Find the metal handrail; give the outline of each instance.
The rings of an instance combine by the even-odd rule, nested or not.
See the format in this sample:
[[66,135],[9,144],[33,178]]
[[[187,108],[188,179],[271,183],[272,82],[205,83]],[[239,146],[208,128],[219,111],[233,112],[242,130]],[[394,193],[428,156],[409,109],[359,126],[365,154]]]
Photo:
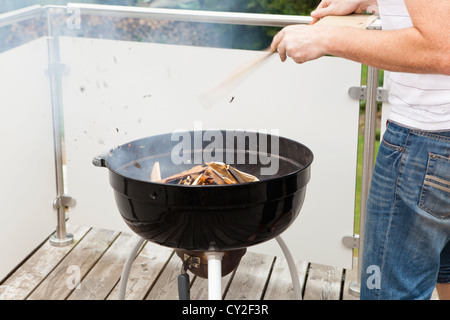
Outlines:
[[40,15],[44,12],[52,9],[79,10],[80,14],[131,18],[145,18],[157,20],[170,20],[177,21],[200,22],[262,26],[273,26],[282,27],[293,24],[307,24],[311,22],[312,18],[308,16],[304,16],[273,14],[242,13],[238,12],[207,11],[199,10],[166,9],[162,8],[138,7],[131,7],[111,5],[85,4],[79,3],[68,3],[67,6],[49,5],[44,6],[38,5],[31,6],[5,13],[0,14],[0,27],[36,17]]
[[[147,18],[157,20],[165,20],[195,22],[202,22],[228,24],[283,27],[294,24],[309,24],[313,19],[309,16],[305,16],[274,14],[245,13],[237,12],[210,11],[196,10],[172,9],[141,7],[131,7],[111,5],[106,5],[75,3],[68,3],[67,6],[55,5],[34,5],[2,14],[0,14],[0,27],[36,17],[40,15],[44,12],[52,9],[79,10],[80,14],[90,15],[120,17],[129,18]],[[380,20],[378,19],[370,25],[374,29],[380,29]]]
[[76,9],[80,9],[80,14],[91,15],[96,15],[133,18],[149,18],[157,20],[169,20],[195,22],[200,22],[249,25],[266,26],[275,26],[282,27],[293,24],[309,24],[313,18],[306,16],[248,13],[232,12],[172,9],[141,7],[130,7],[110,5],[85,4],[75,3],[68,3],[66,8]]
[[0,27],[1,27],[12,24],[13,23],[33,18],[39,16],[42,12],[42,6],[38,5],[33,5],[31,6],[12,11],[0,14]]

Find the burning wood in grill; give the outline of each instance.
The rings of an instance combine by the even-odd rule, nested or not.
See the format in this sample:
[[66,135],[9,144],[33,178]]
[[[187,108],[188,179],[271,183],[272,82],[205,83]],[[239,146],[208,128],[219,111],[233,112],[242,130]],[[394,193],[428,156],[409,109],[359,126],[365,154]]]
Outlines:
[[194,167],[181,173],[157,181],[163,183],[167,183],[183,185],[219,185],[234,184],[250,182],[259,181],[257,177],[241,171],[227,164],[219,162],[212,162],[199,165]]
[[133,161],[133,166],[134,166],[139,169],[142,168],[140,164],[136,161]]

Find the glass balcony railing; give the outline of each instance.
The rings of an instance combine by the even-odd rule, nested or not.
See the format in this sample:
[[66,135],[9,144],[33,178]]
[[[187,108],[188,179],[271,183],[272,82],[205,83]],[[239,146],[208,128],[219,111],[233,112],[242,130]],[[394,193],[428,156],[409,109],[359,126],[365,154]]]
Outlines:
[[[0,31],[3,39],[0,50],[0,141],[11,157],[1,157],[2,168],[10,168],[0,184],[1,201],[7,212],[15,212],[29,221],[25,227],[18,221],[9,222],[9,215],[0,212],[0,226],[16,229],[34,229],[32,238],[39,241],[54,228],[54,210],[59,215],[55,240],[69,241],[64,226],[67,216],[72,223],[112,229],[128,230],[117,211],[105,171],[94,167],[91,162],[93,157],[128,141],[152,135],[180,130],[234,129],[263,131],[294,139],[308,146],[315,155],[307,197],[300,216],[284,237],[294,255],[300,255],[308,261],[321,261],[325,264],[352,267],[352,250],[342,245],[342,236],[353,234],[359,117],[359,100],[352,99],[348,93],[350,87],[361,85],[361,64],[335,57],[326,57],[301,65],[289,60],[284,63],[274,54],[213,105],[203,105],[199,97],[238,69],[264,54],[263,50],[271,41],[266,28],[280,28],[287,25],[310,23],[310,17],[93,5],[83,4],[69,4],[65,6],[36,6],[0,15]],[[33,239],[24,245],[23,254],[30,251]],[[27,195],[27,206],[18,205],[22,196]],[[11,232],[2,231],[0,237],[10,236]]]

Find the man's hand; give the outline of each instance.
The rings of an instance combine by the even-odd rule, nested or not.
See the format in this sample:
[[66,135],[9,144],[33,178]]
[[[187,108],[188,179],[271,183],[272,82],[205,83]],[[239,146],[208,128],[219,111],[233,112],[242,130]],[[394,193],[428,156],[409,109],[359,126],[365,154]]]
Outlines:
[[274,38],[271,45],[271,49],[278,52],[282,61],[285,61],[287,57],[291,58],[297,63],[302,63],[319,58],[326,54],[325,47],[325,36],[327,33],[325,29],[329,27],[321,26],[295,25],[284,27]]
[[374,13],[378,11],[377,2],[376,0],[322,0],[317,9],[312,12],[311,15],[313,18],[311,24],[313,24],[319,20],[319,19],[329,15],[347,15],[353,13],[362,13],[368,11]]
[[[288,55],[298,63],[316,59],[326,54],[340,57],[385,70],[399,72],[450,75],[450,19],[450,0],[440,0],[426,1],[420,0],[404,0],[411,19],[412,27],[389,30],[367,30],[356,28],[340,26],[335,27],[318,25],[294,25],[283,28],[274,38],[271,47],[273,51],[277,50],[283,62]],[[333,0],[337,3],[343,0]]]
[[[271,49],[278,52],[282,61],[285,61],[287,57],[291,58],[297,63],[302,63],[319,58],[326,54],[330,54],[327,51],[327,46],[330,39],[331,28],[323,26],[294,25],[283,28],[274,38],[271,45]],[[353,13],[362,13],[370,9],[373,5],[377,6],[377,0],[322,0],[315,11],[310,14],[314,18],[310,24],[313,24],[321,18],[330,15],[347,15]]]

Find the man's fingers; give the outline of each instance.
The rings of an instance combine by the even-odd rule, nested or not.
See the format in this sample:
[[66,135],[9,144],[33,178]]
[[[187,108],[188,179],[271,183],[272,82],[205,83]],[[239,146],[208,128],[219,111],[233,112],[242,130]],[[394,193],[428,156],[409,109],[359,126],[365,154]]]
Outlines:
[[319,20],[319,19],[331,14],[332,14],[333,7],[327,7],[323,8],[319,8],[311,12],[311,16],[315,19]]
[[314,24],[319,20],[325,16],[328,15],[330,10],[328,9],[330,5],[330,1],[324,0],[322,1],[321,1],[315,10],[311,12],[312,21],[309,23],[310,25]]
[[281,60],[282,61],[284,62],[285,61],[287,57],[286,48],[282,44],[278,46],[277,49],[279,55]]
[[273,51],[277,51],[282,61],[285,61],[286,59],[286,51],[283,45],[281,45],[284,35],[284,29],[283,29],[275,35],[271,44],[271,50]]
[[312,18],[313,18],[309,24],[309,25],[313,25],[314,24],[319,20],[321,20],[319,18],[315,18],[314,15],[313,17],[311,13]]

